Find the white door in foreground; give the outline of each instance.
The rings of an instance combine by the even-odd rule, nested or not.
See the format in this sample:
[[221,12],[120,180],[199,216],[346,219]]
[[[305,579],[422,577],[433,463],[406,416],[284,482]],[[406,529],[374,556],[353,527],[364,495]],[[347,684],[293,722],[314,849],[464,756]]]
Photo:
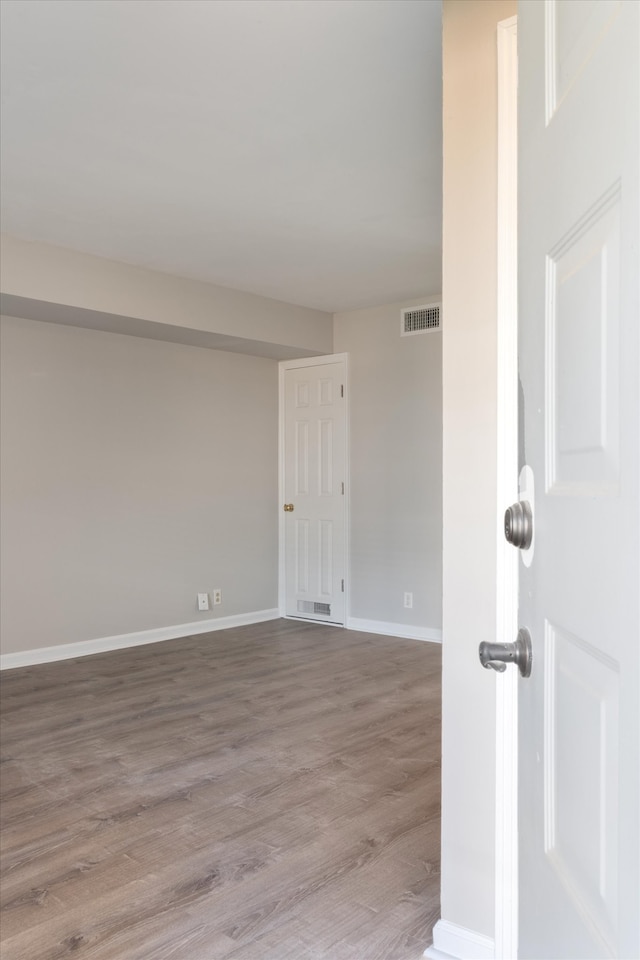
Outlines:
[[346,464],[345,359],[325,363],[320,358],[312,363],[294,367],[284,363],[284,449],[283,453],[284,485],[284,539],[285,613],[289,616],[343,624],[345,615],[345,468]]
[[518,11],[519,57],[519,365],[523,394],[520,448],[535,477],[534,551],[530,567],[521,564],[519,622],[530,629],[533,642],[532,678],[520,682],[519,714],[520,958],[640,957],[639,819],[640,696],[639,587],[639,230],[639,4],[634,0],[521,0]]

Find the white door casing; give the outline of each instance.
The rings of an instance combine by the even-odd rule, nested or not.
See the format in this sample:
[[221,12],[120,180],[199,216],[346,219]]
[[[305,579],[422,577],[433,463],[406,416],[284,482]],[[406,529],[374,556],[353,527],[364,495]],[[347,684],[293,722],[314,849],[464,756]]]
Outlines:
[[[347,479],[346,354],[298,361],[287,361],[280,364],[280,402],[281,438],[280,461],[280,607],[282,615],[344,625],[346,615]],[[292,508],[285,513],[284,504]]]
[[639,561],[640,510],[638,369],[639,355],[638,301],[640,54],[639,4],[634,0],[521,0],[519,7],[519,367],[523,393],[521,450],[535,477],[535,555],[530,567],[520,564],[519,622],[530,629],[533,641],[533,672],[519,684],[519,957],[526,958],[640,957],[639,819],[640,696]]

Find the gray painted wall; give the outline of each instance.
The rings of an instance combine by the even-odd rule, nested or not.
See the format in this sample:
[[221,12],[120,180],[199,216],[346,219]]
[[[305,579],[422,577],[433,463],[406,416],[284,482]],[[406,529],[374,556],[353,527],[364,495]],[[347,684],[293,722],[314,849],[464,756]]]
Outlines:
[[[2,651],[6,653],[277,607],[277,363],[271,360],[21,319],[2,318]],[[206,613],[196,612],[196,592],[222,588],[224,604]]]
[[[351,562],[350,616],[354,617],[439,630],[441,626],[442,484],[442,419],[441,334],[437,332],[405,337],[400,336],[400,308],[439,299],[437,295],[412,301],[334,315],[334,351],[350,353]],[[413,592],[413,609],[403,608],[404,591]]]

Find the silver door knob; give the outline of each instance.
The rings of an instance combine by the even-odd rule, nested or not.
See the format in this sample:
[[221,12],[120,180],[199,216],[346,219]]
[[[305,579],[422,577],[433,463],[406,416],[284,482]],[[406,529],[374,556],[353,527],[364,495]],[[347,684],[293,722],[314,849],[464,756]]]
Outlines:
[[531,505],[526,501],[521,501],[508,507],[504,516],[504,531],[507,542],[520,549],[528,549],[531,545],[533,534],[533,523]]
[[483,667],[501,672],[505,672],[507,663],[516,663],[523,678],[527,678],[531,675],[532,661],[532,648],[530,632],[525,628],[520,628],[515,643],[489,643],[484,641],[479,644],[479,658]]

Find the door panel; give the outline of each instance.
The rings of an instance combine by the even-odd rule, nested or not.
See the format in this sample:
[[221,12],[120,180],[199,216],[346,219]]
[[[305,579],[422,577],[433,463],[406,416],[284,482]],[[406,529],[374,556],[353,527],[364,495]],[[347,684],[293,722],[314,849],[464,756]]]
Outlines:
[[618,475],[618,356],[620,187],[617,182],[547,256],[546,285],[547,317],[546,403],[547,417],[547,488],[550,493],[595,496],[617,493]]
[[[615,852],[618,847],[617,817],[619,776],[618,743],[619,664],[597,648],[546,621],[545,626],[545,700],[544,705],[545,779],[544,844],[548,860],[578,913],[589,911],[588,921],[601,932],[607,942],[614,944],[617,918],[617,859]],[[597,749],[580,749],[575,740],[575,730],[580,730],[581,741]]]
[[345,362],[341,361],[284,369],[284,500],[294,508],[285,515],[285,609],[287,615],[344,624],[345,532],[345,501],[346,425],[344,400]]
[[640,30],[638,3],[614,0],[520,0],[519,11],[519,368],[522,385],[521,447],[536,479],[535,552],[530,566],[520,566],[520,623],[532,632],[534,661],[531,679],[520,683],[519,714],[520,958],[640,957],[639,819],[640,695],[639,550],[638,242],[640,158],[638,146]]

